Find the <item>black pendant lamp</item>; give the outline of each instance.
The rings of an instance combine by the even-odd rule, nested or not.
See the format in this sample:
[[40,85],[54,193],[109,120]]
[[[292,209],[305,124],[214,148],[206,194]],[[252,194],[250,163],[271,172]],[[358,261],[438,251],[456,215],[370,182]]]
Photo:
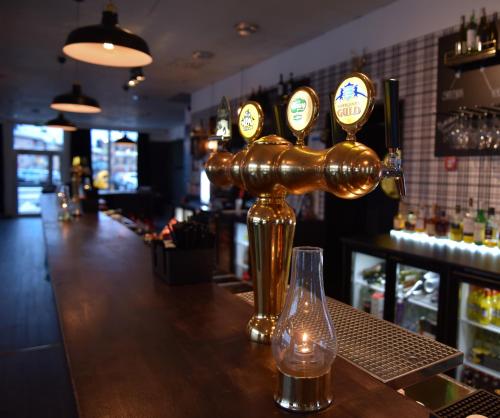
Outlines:
[[76,131],[77,127],[71,122],[67,119],[64,116],[60,111],[58,115],[56,118],[50,120],[45,123],[45,126],[53,128],[59,128],[69,132]]
[[102,111],[97,100],[82,94],[81,86],[78,84],[73,84],[72,91],[55,97],[50,106],[52,109],[66,112],[83,113],[98,113]]
[[81,27],[74,30],[70,33],[63,48],[64,53],[74,59],[93,64],[114,67],[141,67],[151,64],[152,58],[147,43],[140,37],[123,28],[118,25],[118,16],[116,8],[111,1],[103,11],[101,23],[96,25]]
[[126,145],[136,145],[136,143],[127,137],[126,133],[123,137],[115,141],[114,144],[119,146]]

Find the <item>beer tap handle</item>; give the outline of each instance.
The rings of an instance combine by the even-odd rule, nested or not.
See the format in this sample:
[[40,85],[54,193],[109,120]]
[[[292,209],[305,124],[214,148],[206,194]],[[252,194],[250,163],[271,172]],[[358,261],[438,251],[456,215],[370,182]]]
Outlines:
[[399,138],[400,134],[399,117],[399,83],[397,79],[386,79],[384,83],[385,115],[385,132],[386,146],[390,153],[400,148],[400,142]]
[[400,196],[406,196],[406,189],[403,171],[401,166],[400,145],[399,103],[399,80],[391,78],[384,81],[384,94],[385,116],[385,134],[386,146],[389,152],[388,157],[386,161],[388,170],[387,175],[395,178],[396,185],[398,189]]

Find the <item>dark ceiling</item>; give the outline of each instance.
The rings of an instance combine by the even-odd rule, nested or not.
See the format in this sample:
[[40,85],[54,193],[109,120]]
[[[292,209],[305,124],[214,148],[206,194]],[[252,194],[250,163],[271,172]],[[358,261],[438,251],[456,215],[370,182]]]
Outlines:
[[[99,100],[104,112],[95,116],[67,115],[80,125],[91,126],[145,129],[166,129],[183,123],[184,111],[190,93],[300,43],[389,3],[394,0],[354,0],[350,2],[331,0],[299,1],[259,0],[247,1],[207,0],[115,0],[121,25],[144,37],[148,42],[154,58],[153,64],[145,68],[146,80],[137,88],[125,92],[121,87],[127,79],[129,70],[103,67],[81,63],[77,65],[70,59],[61,67],[57,60],[66,36],[76,25],[77,2],[73,0],[13,0],[0,2],[0,114],[3,119],[40,123],[55,115],[48,107],[53,96],[68,91],[74,79],[80,81],[86,94]],[[80,6],[80,25],[97,24],[106,0],[85,0]],[[233,25],[242,20],[258,24],[261,30],[248,38],[238,38]],[[206,61],[193,59],[191,55],[194,50],[206,50],[214,53],[214,58]]]

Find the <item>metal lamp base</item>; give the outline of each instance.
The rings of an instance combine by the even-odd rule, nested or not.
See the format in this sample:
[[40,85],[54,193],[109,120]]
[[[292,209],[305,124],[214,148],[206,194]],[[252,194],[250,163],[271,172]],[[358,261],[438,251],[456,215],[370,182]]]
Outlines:
[[333,398],[331,387],[331,373],[329,372],[321,376],[313,378],[299,378],[290,376],[279,372],[277,391],[274,396],[275,402],[281,407],[288,410],[298,412],[312,412],[324,409],[331,405]]
[[248,323],[247,327],[247,331],[249,335],[251,341],[263,344],[271,344],[271,336],[274,329],[278,320],[278,316],[266,316],[254,315]]

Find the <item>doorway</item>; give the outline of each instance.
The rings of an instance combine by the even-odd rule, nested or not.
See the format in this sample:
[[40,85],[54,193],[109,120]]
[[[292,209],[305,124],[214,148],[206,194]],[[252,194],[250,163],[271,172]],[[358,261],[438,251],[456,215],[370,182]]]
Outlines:
[[60,153],[51,151],[17,151],[16,156],[17,190],[17,201],[18,215],[40,215],[41,211],[40,202],[41,195],[44,190],[50,191],[54,191],[57,186],[61,184],[61,157]]

